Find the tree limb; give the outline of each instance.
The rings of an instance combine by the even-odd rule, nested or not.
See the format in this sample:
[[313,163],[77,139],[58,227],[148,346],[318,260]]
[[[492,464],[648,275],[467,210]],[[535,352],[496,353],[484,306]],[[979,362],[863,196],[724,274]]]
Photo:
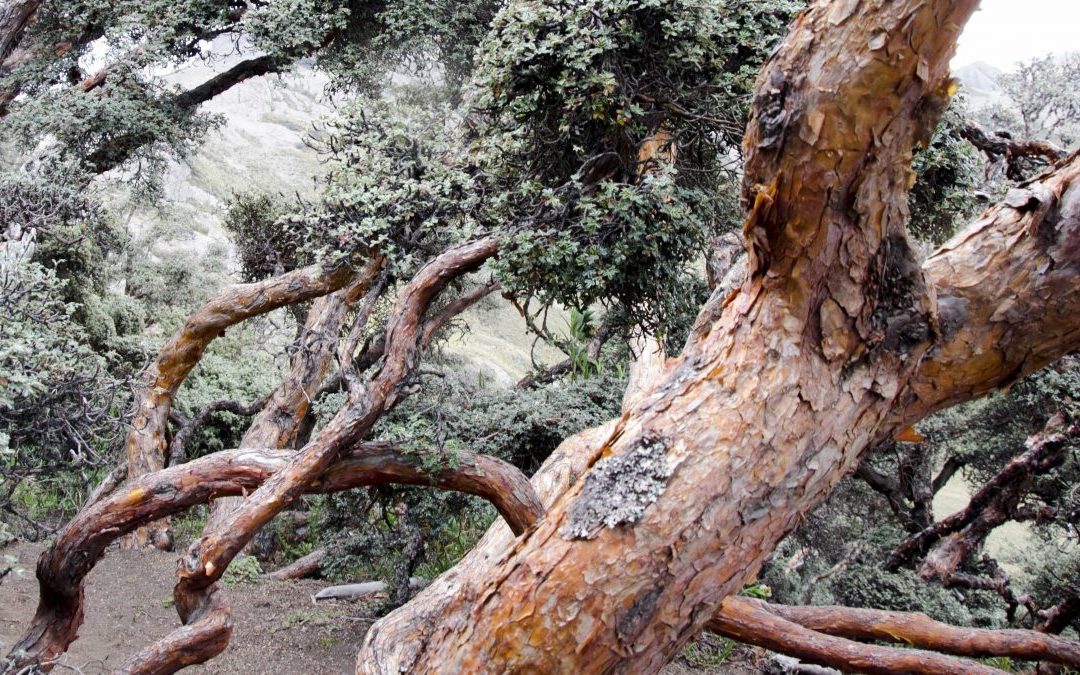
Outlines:
[[239,416],[250,417],[262,410],[266,403],[266,399],[260,400],[248,405],[232,400],[219,399],[208,403],[195,413],[192,417],[182,421],[180,428],[174,434],[169,446],[169,467],[184,463],[187,459],[186,454],[186,445],[191,436],[206,420],[211,415],[218,412],[229,412]]
[[706,626],[709,630],[744,643],[754,645],[793,656],[807,662],[836,668],[848,672],[888,675],[899,673],[947,673],[959,675],[989,675],[1000,674],[998,670],[984,665],[930,652],[864,644],[812,630],[788,619],[763,602],[747,598],[733,596],[725,599],[716,615]]
[[[929,556],[919,572],[923,578],[945,578],[951,575],[966,556],[991,530],[1009,519],[1023,497],[1030,488],[1032,477],[1049,470],[1064,460],[1064,452],[1068,444],[1078,433],[1078,427],[1066,423],[1063,415],[1059,414],[1049,420],[1041,432],[1030,437],[1026,442],[1027,450],[1010,461],[972,496],[965,508],[935,523],[905,540],[891,554],[884,568],[892,572],[910,562],[944,537],[951,537],[947,545],[940,548],[935,555]],[[980,526],[972,527],[978,521]]]
[[989,133],[973,122],[969,122],[959,130],[960,136],[967,140],[975,147],[984,153],[989,161],[993,163],[1003,159],[1006,165],[1006,176],[1011,180],[1025,180],[1022,159],[1039,158],[1052,163],[1065,157],[1065,151],[1050,142],[1027,140],[1015,140],[1005,132],[997,132]]
[[[37,569],[40,592],[39,607],[31,624],[9,655],[15,670],[31,664],[44,664],[63,652],[75,638],[82,619],[84,579],[112,541],[149,522],[223,496],[238,495],[259,487],[289,466],[297,452],[247,449],[217,452],[184,464],[139,477],[77,516],[58,534],[54,543],[43,553]],[[513,466],[492,457],[461,451],[432,472],[419,457],[405,453],[389,443],[368,443],[348,450],[316,481],[304,487],[311,494],[329,493],[383,483],[421,485],[475,494],[492,502],[516,533],[520,533],[536,521],[544,508],[526,478]],[[163,667],[193,664],[177,659],[195,650],[204,660],[221,652],[228,640],[218,641],[224,631],[232,631],[223,597],[212,592],[193,622],[163,643],[143,651],[138,660],[150,672],[173,672]],[[168,662],[157,660],[170,654],[163,646],[186,645]],[[211,644],[201,645],[198,640],[210,640]]]
[[[344,286],[353,278],[354,272],[345,264],[329,269],[314,265],[257,283],[238,285],[225,289],[203,304],[167,342],[139,379],[134,394],[134,412],[127,438],[128,476],[135,478],[163,467],[167,449],[166,430],[174,396],[187,376],[197,364],[210,343],[229,327],[249,318],[269,312],[280,307],[328,294]],[[152,539],[159,548],[171,549],[171,539],[166,524],[154,528],[152,532],[140,531],[130,545],[144,545]]]
[[[738,616],[744,610],[765,611],[812,631],[852,640],[902,643],[918,649],[926,649],[959,656],[979,658],[1000,656],[1033,661],[1050,661],[1075,667],[1080,665],[1080,644],[1031,630],[993,630],[958,627],[936,621],[921,613],[910,613],[836,606],[793,606],[763,602],[755,599],[734,596],[725,601],[721,614],[726,616],[730,612]],[[798,655],[782,648],[783,653]]]

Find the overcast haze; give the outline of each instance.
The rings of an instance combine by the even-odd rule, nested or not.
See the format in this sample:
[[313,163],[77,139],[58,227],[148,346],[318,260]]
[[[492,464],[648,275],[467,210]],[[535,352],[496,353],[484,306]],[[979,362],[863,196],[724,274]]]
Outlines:
[[953,62],[953,67],[961,67],[979,61],[984,61],[1003,70],[1010,70],[1013,63],[1055,52],[1080,51],[1080,0],[982,0],[981,8],[969,22],[960,39],[958,52]]

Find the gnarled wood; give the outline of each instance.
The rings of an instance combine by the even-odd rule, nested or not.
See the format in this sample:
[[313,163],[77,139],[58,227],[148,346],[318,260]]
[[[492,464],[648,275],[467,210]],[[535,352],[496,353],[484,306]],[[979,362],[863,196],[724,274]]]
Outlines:
[[[12,672],[31,664],[44,664],[63,652],[75,638],[82,621],[84,579],[111,542],[147,523],[223,496],[238,495],[257,488],[289,465],[296,452],[247,449],[217,452],[182,465],[145,475],[126,484],[122,489],[82,512],[59,533],[56,540],[42,555],[37,569],[40,591],[39,607],[31,624],[9,655]],[[537,520],[543,508],[527,480],[515,467],[495,458],[464,452],[448,457],[442,468],[431,474],[419,457],[401,452],[393,444],[373,443],[352,448],[327,470],[320,480],[304,487],[309,493],[329,493],[382,483],[423,485],[475,494],[491,501],[518,534]],[[206,605],[192,611],[191,623],[128,662],[138,672],[169,672],[197,661],[187,661],[190,654],[199,654],[200,662],[224,650],[231,625],[219,594],[208,592]]]
[[[1005,657],[1033,661],[1050,661],[1075,667],[1080,665],[1080,644],[1035,631],[1023,630],[992,630],[958,627],[936,621],[921,613],[911,613],[833,606],[793,606],[763,603],[750,598],[732,597],[721,607],[724,614],[732,607],[753,605],[812,631],[854,640],[902,643],[918,648],[967,657]],[[719,627],[709,624],[710,629]]]
[[948,673],[952,675],[990,675],[1001,674],[999,670],[973,662],[925,651],[862,644],[809,629],[772,611],[773,607],[748,598],[730,597],[725,599],[716,617],[708,623],[708,629],[736,640],[794,656],[806,662],[837,668],[845,672],[891,675],[898,673]]
[[713,325],[668,367],[660,381],[618,424],[610,438],[589,453],[590,470],[506,556],[486,572],[463,582],[450,602],[419,625],[385,620],[374,626],[357,661],[361,672],[522,670],[596,672],[617,668],[653,673],[700,630],[724,597],[741,588],[804,512],[820,502],[888,425],[889,415],[937,334],[933,304],[904,236],[912,147],[927,137],[948,94],[947,65],[957,34],[976,2],[819,2],[803,16],[762,73],[746,147],[750,279]]
[[885,568],[894,570],[925,554],[925,559],[918,569],[919,576],[925,579],[948,579],[993,529],[1011,520],[1023,497],[1028,493],[1034,477],[1045,474],[1063,462],[1068,444],[1079,432],[1075,425],[1066,425],[1064,418],[1060,413],[1050,420],[1042,431],[1026,440],[1027,450],[1010,461],[986,483],[976,491],[963,509],[933,524],[905,540],[890,556]]
[[[307,267],[262,282],[238,285],[225,289],[202,305],[160,351],[154,361],[141,376],[134,395],[134,413],[126,441],[129,478],[135,478],[163,468],[167,449],[166,430],[174,396],[187,376],[200,360],[209,344],[227,328],[247,319],[293,303],[306,301],[335,291],[348,283],[355,274],[345,265],[328,269],[318,266]],[[167,523],[160,523],[138,532],[128,544],[144,545],[152,541],[159,548],[170,549],[172,545]]]
[[[174,589],[175,606],[187,630],[196,622],[208,621],[216,583],[232,560],[260,528],[290,504],[310,485],[318,481],[344,448],[361,440],[382,415],[399,401],[417,365],[429,335],[424,322],[425,313],[451,281],[475,270],[498,251],[498,241],[491,236],[449,248],[422,268],[401,291],[385,333],[385,352],[379,369],[365,386],[351,389],[345,406],[326,426],[319,435],[293,456],[286,465],[251,494],[234,511],[206,528],[201,539],[192,544],[178,564],[178,582]],[[147,654],[161,653],[152,646]],[[175,638],[168,635],[166,643]]]
[[1025,180],[1022,160],[1026,158],[1037,158],[1050,162],[1058,161],[1067,154],[1060,148],[1049,142],[1023,139],[1017,140],[1004,132],[995,132],[989,133],[973,122],[969,122],[959,129],[959,134],[984,154],[991,163],[1004,160],[1006,167],[1006,176],[1011,180]]
[[[258,412],[240,442],[240,447],[269,448],[293,447],[312,402],[333,365],[339,337],[348,313],[354,304],[366,295],[382,272],[384,261],[380,256],[371,261],[342,289],[316,299],[310,308],[290,362],[290,367],[282,381]],[[215,501],[206,528],[218,527],[240,503],[239,499],[230,498]]]

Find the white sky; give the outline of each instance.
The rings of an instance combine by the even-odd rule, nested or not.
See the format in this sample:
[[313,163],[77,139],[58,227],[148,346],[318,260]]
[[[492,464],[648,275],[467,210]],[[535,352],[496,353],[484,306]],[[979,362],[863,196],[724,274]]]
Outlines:
[[977,61],[984,61],[1002,70],[1010,70],[1013,63],[1055,52],[1080,51],[1080,0],[982,0],[980,9],[968,23],[960,38],[958,51],[952,63],[954,67],[961,67]]

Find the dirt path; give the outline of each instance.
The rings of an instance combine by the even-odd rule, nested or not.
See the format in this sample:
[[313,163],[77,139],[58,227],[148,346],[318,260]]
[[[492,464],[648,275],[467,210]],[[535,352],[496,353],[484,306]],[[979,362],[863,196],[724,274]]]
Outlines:
[[[328,584],[324,581],[306,580],[293,582],[263,581],[230,585],[225,590],[233,608],[235,631],[227,651],[207,664],[184,671],[202,673],[291,674],[354,673],[356,652],[373,619],[379,599],[356,603],[337,601],[313,603],[310,596]],[[131,654],[180,625],[171,603],[171,590],[175,577],[176,555],[153,550],[121,551],[113,548],[93,570],[88,578],[85,618],[79,637],[60,662],[69,668],[56,668],[55,673],[72,672],[92,674],[112,672]],[[37,605],[37,587],[33,570],[44,545],[19,542],[0,549],[0,569],[14,568],[0,583],[0,656],[5,654],[29,622]],[[748,664],[745,653],[742,659],[732,659],[722,664],[693,666],[680,659],[663,670],[663,675],[682,675],[712,673],[729,675],[759,672]]]
[[[225,589],[234,611],[235,633],[226,652],[203,667],[193,668],[186,672],[227,673],[353,673],[357,648],[372,621],[370,605],[346,602],[313,602],[309,597],[327,583],[313,580],[294,582],[261,581],[253,584],[235,584]],[[62,661],[84,673],[110,672],[136,651],[180,624],[171,603],[171,588],[175,573],[176,555],[157,551],[127,551],[111,550],[88,577],[86,619],[78,638]],[[43,546],[36,544],[19,544],[0,549],[0,570],[12,565],[15,569],[0,584],[0,655],[6,653],[33,615],[37,600],[37,586],[33,570]]]

